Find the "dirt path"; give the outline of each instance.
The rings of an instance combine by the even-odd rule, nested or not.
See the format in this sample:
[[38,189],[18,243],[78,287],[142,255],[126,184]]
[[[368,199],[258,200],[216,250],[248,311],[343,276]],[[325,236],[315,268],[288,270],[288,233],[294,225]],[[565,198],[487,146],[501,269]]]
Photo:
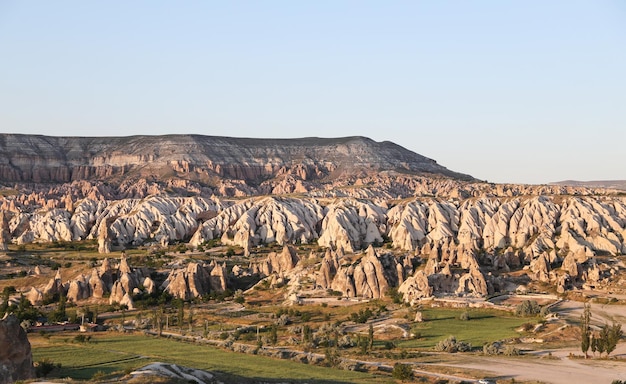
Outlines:
[[485,357],[471,363],[458,363],[453,365],[459,367],[484,370],[493,372],[492,378],[500,380],[508,379],[523,380],[534,380],[547,383],[560,384],[595,383],[610,383],[614,380],[626,380],[626,362],[582,360],[563,358],[546,359],[502,358],[491,358]]

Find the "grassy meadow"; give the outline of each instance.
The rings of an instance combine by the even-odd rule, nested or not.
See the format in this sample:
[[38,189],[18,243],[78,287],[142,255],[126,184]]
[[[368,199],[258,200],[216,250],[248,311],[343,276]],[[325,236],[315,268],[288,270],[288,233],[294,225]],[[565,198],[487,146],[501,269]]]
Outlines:
[[[425,322],[417,323],[411,328],[412,332],[420,337],[410,340],[397,341],[398,347],[407,348],[432,349],[439,341],[453,335],[459,340],[471,343],[473,347],[480,347],[486,343],[520,336],[515,330],[527,322],[536,322],[536,318],[524,318],[514,316],[502,311],[483,309],[467,309],[426,308],[421,310]],[[460,320],[460,315],[464,312],[468,312],[470,320]]]
[[137,335],[104,334],[94,335],[89,343],[74,343],[66,335],[52,336],[48,340],[38,335],[29,336],[33,344],[33,361],[48,359],[56,364],[61,363],[62,369],[53,371],[53,377],[70,377],[76,379],[89,379],[95,375],[102,376],[113,374],[121,374],[154,362],[167,362],[223,374],[227,378],[244,381],[248,379],[255,381],[281,381],[317,383],[332,382],[388,382],[389,377],[378,377],[371,374],[347,371],[303,364],[287,360],[280,360],[262,356],[250,355],[226,351],[210,346],[182,342],[169,339]]

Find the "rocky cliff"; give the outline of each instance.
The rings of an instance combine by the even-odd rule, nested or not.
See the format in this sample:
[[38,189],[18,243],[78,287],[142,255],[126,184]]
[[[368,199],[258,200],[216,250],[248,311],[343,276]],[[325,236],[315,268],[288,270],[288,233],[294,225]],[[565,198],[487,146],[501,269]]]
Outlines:
[[185,135],[114,137],[53,137],[33,135],[0,134],[0,180],[7,182],[42,183],[64,183],[79,180],[104,180],[117,184],[140,178],[151,180],[177,179],[199,181],[208,184],[215,184],[218,179],[239,180],[252,185],[256,185],[266,180],[282,176],[291,175],[302,181],[311,180],[332,179],[361,173],[365,174],[383,171],[398,171],[411,174],[425,174],[467,179],[472,177],[450,171],[433,160],[412,152],[391,142],[378,142],[362,137],[351,137],[331,139],[317,138],[287,139],[255,139]]
[[[293,255],[289,245],[315,244],[332,252],[319,259],[319,274],[312,277],[318,286],[356,296],[381,297],[389,287],[398,287],[410,301],[438,293],[483,296],[504,288],[507,282],[498,277],[512,271],[524,274],[531,281],[555,284],[560,291],[583,286],[602,286],[617,271],[595,257],[626,254],[626,199],[621,191],[552,185],[513,185],[482,183],[447,170],[435,162],[388,142],[378,143],[365,138],[272,140],[240,139],[185,135],[114,138],[67,138],[0,134],[0,183],[9,188],[0,189],[0,252],[15,244],[97,240],[100,253],[144,245],[159,247],[181,242],[196,250],[211,242],[242,248],[247,257],[266,244],[285,245],[283,252],[251,267],[258,274],[282,279],[299,265],[302,255]],[[138,287],[154,286],[146,274],[122,264],[116,273],[106,266],[64,283],[56,277],[45,287],[28,292],[31,302],[39,302],[47,294],[63,291],[73,301],[110,294],[111,301],[132,305],[132,295]],[[173,270],[163,287],[176,297],[191,298],[226,289],[230,276],[225,265],[197,264]],[[343,254],[357,254],[371,246],[383,244],[392,256],[369,251],[363,259],[344,261]],[[248,273],[238,266],[231,274]]]

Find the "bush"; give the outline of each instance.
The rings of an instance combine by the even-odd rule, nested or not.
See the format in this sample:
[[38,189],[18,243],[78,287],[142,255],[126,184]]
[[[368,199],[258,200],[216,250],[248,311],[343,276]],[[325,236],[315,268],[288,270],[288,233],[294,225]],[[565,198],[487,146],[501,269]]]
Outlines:
[[499,342],[495,342],[491,343],[488,343],[483,346],[483,354],[486,355],[497,355],[500,353],[500,349],[501,345]]
[[413,377],[413,371],[410,365],[401,363],[396,363],[392,371],[392,377],[397,380],[411,380]]
[[386,295],[392,299],[393,303],[397,304],[401,304],[403,301],[403,294],[399,292],[398,292],[397,288],[390,288],[386,293]]
[[541,306],[534,300],[526,300],[516,306],[515,314],[518,316],[526,317],[530,316],[534,316],[538,315],[541,311]]
[[504,350],[503,353],[505,356],[518,356],[521,354],[520,350],[515,347],[512,345],[507,345]]
[[77,334],[74,338],[74,341],[80,343],[84,343],[90,341],[91,337],[92,336],[86,336],[82,334],[78,335]]
[[356,312],[351,314],[350,316],[350,320],[354,321],[353,322],[362,324],[366,322],[369,318],[373,316],[373,313],[370,308],[365,308],[367,309],[361,309],[357,314]]
[[54,370],[55,366],[55,365],[52,361],[48,359],[44,359],[35,363],[35,372],[37,377],[42,377],[46,378],[48,374]]
[[471,344],[461,341],[457,341],[456,336],[449,336],[448,338],[440,341],[435,347],[436,351],[452,353],[461,352],[466,352],[471,350]]

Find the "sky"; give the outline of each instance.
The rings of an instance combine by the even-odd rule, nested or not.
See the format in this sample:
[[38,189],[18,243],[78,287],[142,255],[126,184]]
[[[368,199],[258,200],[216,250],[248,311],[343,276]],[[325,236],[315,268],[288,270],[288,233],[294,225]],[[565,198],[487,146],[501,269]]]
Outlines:
[[563,180],[626,180],[626,2],[620,0],[420,1],[313,0],[309,1],[22,1],[0,0],[0,132],[65,136],[108,136],[186,134],[270,138],[367,136],[377,141],[391,141],[431,158],[447,168],[492,182],[545,183]]

